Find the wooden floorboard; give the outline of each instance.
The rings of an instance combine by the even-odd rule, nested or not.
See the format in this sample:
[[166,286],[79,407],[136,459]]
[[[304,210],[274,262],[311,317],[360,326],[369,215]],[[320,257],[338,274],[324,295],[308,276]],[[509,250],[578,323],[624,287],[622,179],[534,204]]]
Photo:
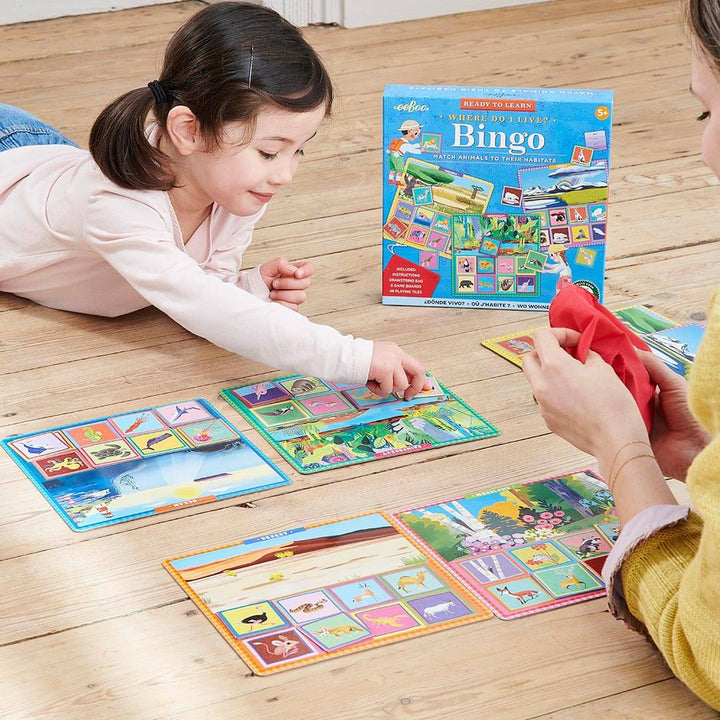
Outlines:
[[[331,68],[339,97],[332,117],[311,145],[292,186],[270,206],[245,257],[248,267],[280,254],[311,259],[318,270],[305,314],[359,336],[398,341],[503,431],[499,437],[306,477],[293,472],[290,486],[83,533],[72,533],[8,457],[0,454],[0,718],[107,719],[214,718],[345,720],[427,719],[568,720],[583,717],[703,720],[717,715],[683,688],[650,644],[610,617],[601,599],[510,622],[495,619],[266,677],[254,677],[159,564],[164,558],[260,534],[377,509],[390,510],[591,465],[592,460],[546,431],[521,371],[481,347],[482,339],[547,324],[543,313],[380,306],[381,94],[385,83],[600,87],[615,91],[606,301],[612,308],[641,301],[679,321],[701,321],[718,275],[720,208],[717,179],[699,162],[699,107],[689,93],[689,59],[674,0],[553,0],[543,3],[359,29],[316,27],[303,31]],[[213,401],[222,386],[266,376],[268,369],[198,340],[154,309],[111,320],[58,312],[0,293],[0,435],[27,432],[196,395]],[[0,102],[22,105],[85,145],[93,118],[112,97],[154,79],[167,39],[203,2],[192,0],[153,7],[0,27]],[[280,459],[235,412],[222,408],[274,461]]]

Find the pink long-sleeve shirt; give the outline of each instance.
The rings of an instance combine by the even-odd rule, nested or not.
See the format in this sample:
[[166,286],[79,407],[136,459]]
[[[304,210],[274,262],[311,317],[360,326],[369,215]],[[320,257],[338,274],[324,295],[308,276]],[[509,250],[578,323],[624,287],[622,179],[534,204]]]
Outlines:
[[153,305],[190,331],[223,348],[272,367],[349,383],[364,383],[368,378],[373,342],[341,334],[330,327],[313,323],[303,316],[269,300],[269,293],[257,269],[241,270],[242,254],[251,241],[252,230],[263,211],[248,217],[235,216],[216,204],[186,245],[167,192],[122,189],[104,176],[87,151],[62,144],[18,148],[0,152],[0,291],[12,293],[52,308],[112,317]]

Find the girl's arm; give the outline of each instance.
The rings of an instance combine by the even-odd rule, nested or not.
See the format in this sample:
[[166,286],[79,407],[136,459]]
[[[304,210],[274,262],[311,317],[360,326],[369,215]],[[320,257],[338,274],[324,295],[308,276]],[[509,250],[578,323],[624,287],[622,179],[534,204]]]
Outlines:
[[225,281],[230,282],[265,300],[269,299],[269,290],[261,275],[260,266],[243,270],[242,265],[243,255],[252,240],[253,229],[267,208],[263,208],[252,216],[242,217],[235,216],[220,208],[216,209],[211,219],[213,238],[213,245],[209,248],[207,257],[203,259],[202,266],[205,272],[216,276]]
[[[89,250],[99,254],[142,296],[188,330],[230,351],[272,367],[349,383],[365,383],[368,379],[373,351],[373,342],[340,333],[330,327],[310,322],[307,318],[276,303],[267,302],[229,282],[207,273],[175,243],[172,229],[159,211],[147,203],[133,202],[129,209],[128,197],[103,191],[90,199],[84,221],[84,240]],[[112,224],[121,227],[121,231],[107,230]]]

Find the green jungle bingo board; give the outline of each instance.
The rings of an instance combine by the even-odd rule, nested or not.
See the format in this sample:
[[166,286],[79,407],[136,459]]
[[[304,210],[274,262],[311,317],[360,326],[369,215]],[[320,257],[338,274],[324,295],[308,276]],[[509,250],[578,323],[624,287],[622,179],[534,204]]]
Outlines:
[[13,436],[0,441],[1,445],[73,531],[80,531],[286,484],[291,480],[247,440],[209,403],[200,398],[120,414],[33,433]]
[[406,453],[499,435],[496,428],[433,378],[431,387],[407,402],[396,395],[381,398],[371,393],[365,386],[336,384],[319,378],[293,375],[255,384],[223,389],[220,394],[260,432],[299,473],[310,473]]

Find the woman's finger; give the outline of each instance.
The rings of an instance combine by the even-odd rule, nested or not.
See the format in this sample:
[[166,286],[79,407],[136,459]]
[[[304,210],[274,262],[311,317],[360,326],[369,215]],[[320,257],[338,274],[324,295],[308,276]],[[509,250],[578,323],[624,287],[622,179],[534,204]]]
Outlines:
[[661,390],[665,390],[673,388],[684,388],[686,385],[686,381],[668,367],[656,356],[650,351],[643,351],[637,350],[638,356],[649,373],[651,380],[659,386]]

